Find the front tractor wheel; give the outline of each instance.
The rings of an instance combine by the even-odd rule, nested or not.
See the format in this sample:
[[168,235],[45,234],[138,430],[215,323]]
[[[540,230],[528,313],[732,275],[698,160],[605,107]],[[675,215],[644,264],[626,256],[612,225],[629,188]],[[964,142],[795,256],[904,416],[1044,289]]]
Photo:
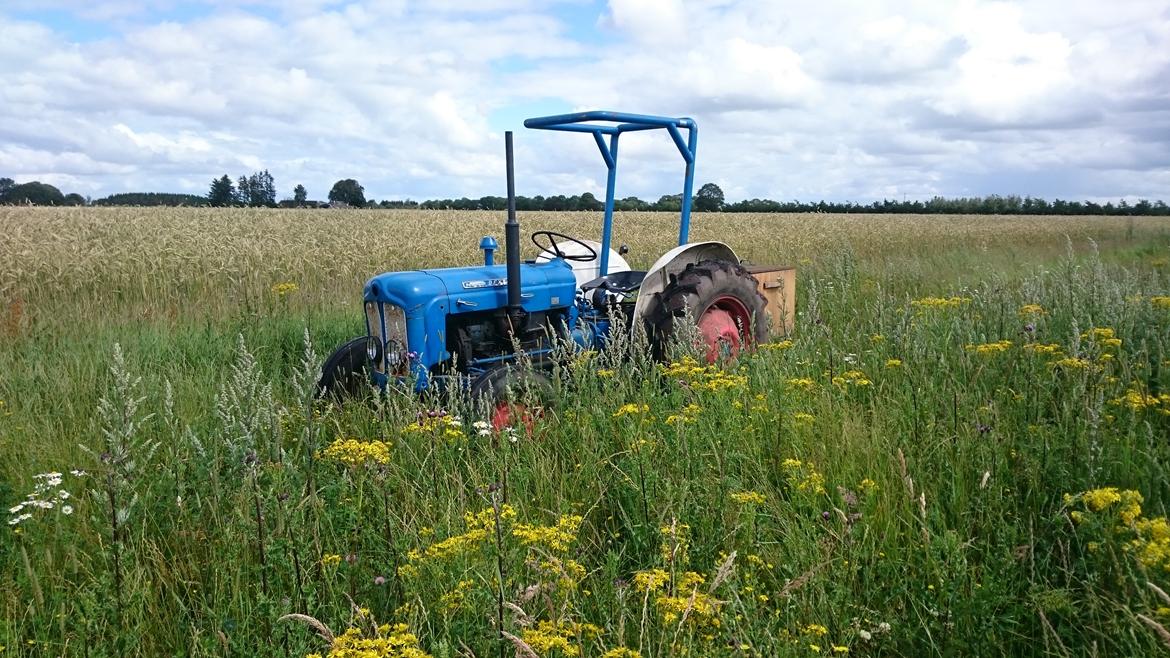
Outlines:
[[532,434],[535,420],[543,415],[543,405],[550,400],[553,394],[552,379],[541,369],[521,369],[509,363],[491,369],[481,375],[472,383],[470,391],[472,399],[484,401],[488,407],[492,429],[498,432],[522,425],[528,434]]
[[340,400],[360,397],[369,391],[370,386],[369,367],[370,363],[366,347],[367,337],[357,337],[343,344],[325,361],[317,388],[319,397]]
[[679,330],[685,318],[691,316],[698,331],[696,341],[710,363],[735,356],[750,346],[767,340],[766,300],[758,291],[756,279],[738,264],[720,260],[709,260],[689,265],[662,292],[656,294],[656,301],[646,318],[656,358],[665,359],[667,345]]

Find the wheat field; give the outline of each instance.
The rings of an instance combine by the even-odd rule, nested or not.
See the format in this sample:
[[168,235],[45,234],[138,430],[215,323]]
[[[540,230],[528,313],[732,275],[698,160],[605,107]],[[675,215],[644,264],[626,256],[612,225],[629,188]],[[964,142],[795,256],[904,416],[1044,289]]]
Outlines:
[[[697,214],[691,240],[725,240],[747,261],[798,266],[797,331],[721,367],[700,365],[681,345],[670,363],[655,363],[639,340],[617,340],[606,352],[564,353],[556,364],[556,394],[533,424],[498,433],[483,426],[484,410],[466,401],[395,393],[339,406],[313,399],[320,362],[336,344],[362,332],[361,285],[379,271],[480,263],[479,236],[502,236],[503,213],[0,207],[0,506],[0,656],[524,656],[629,658],[659,656],[1155,655],[1170,648],[1170,477],[1170,220],[1160,218]],[[618,213],[614,233],[635,266],[646,266],[674,243],[678,219],[659,213]],[[596,240],[601,218],[591,213],[521,213],[522,233],[545,228]]]

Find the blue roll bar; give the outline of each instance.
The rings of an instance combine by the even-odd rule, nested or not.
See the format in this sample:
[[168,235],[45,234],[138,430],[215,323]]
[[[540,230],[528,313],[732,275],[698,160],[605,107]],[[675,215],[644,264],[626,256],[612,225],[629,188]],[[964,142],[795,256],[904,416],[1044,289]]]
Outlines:
[[[559,115],[531,118],[524,121],[525,128],[575,132],[585,132],[592,133],[608,169],[607,183],[599,273],[603,276],[608,273],[614,202],[618,151],[618,138],[622,133],[657,129],[665,129],[670,135],[686,164],[682,196],[678,245],[686,244],[688,240],[698,128],[694,120],[687,118],[674,118],[607,111],[588,111]],[[685,128],[689,133],[685,140],[680,132]],[[608,146],[603,135],[609,136]]]

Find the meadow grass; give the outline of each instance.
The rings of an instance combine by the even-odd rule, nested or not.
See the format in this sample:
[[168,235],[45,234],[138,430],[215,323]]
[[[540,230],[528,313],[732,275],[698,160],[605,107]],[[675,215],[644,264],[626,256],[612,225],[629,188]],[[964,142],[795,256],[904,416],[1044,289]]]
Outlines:
[[[0,656],[17,655],[463,655],[616,656],[705,655],[1147,655],[1165,650],[1170,611],[1170,527],[1165,521],[1170,425],[1170,222],[1152,218],[1031,218],[795,215],[696,215],[693,239],[725,239],[747,260],[799,266],[797,332],[719,370],[694,363],[681,348],[668,365],[653,363],[637,340],[603,353],[567,354],[557,370],[557,394],[534,425],[499,434],[476,427],[485,412],[468,403],[394,395],[340,407],[312,400],[316,368],[333,345],[361,332],[360,285],[376,271],[476,263],[478,236],[501,233],[496,213],[0,208],[0,450],[0,500],[9,521],[0,532]],[[665,214],[619,214],[615,233],[642,267],[671,245],[677,224]],[[520,218],[526,230],[545,228],[591,237],[600,231],[593,215],[531,213]]]

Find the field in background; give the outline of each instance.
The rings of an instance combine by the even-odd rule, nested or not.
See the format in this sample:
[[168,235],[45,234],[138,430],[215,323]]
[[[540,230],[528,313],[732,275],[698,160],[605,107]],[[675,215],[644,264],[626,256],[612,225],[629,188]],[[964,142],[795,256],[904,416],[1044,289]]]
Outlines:
[[[477,409],[447,408],[397,396],[376,407],[313,407],[305,396],[317,359],[361,330],[360,285],[376,271],[477,263],[480,235],[502,236],[502,214],[428,211],[293,211],[190,209],[0,209],[0,499],[10,524],[0,526],[0,655],[326,655],[329,645],[285,613],[309,614],[355,645],[358,633],[439,655],[498,655],[501,622],[508,656],[527,646],[540,656],[667,654],[713,655],[1150,654],[1163,647],[1158,630],[1170,620],[1170,526],[1166,521],[1170,412],[1170,220],[1156,218],[806,215],[695,215],[691,240],[723,239],[751,262],[799,266],[797,335],[717,373],[678,361],[664,370],[631,346],[624,362],[615,354],[577,356],[563,368],[564,392],[528,435],[479,436]],[[645,267],[674,243],[678,219],[663,213],[617,214],[614,243],[629,243],[631,263]],[[596,239],[601,224],[597,214],[521,213],[522,233],[544,228]]]

